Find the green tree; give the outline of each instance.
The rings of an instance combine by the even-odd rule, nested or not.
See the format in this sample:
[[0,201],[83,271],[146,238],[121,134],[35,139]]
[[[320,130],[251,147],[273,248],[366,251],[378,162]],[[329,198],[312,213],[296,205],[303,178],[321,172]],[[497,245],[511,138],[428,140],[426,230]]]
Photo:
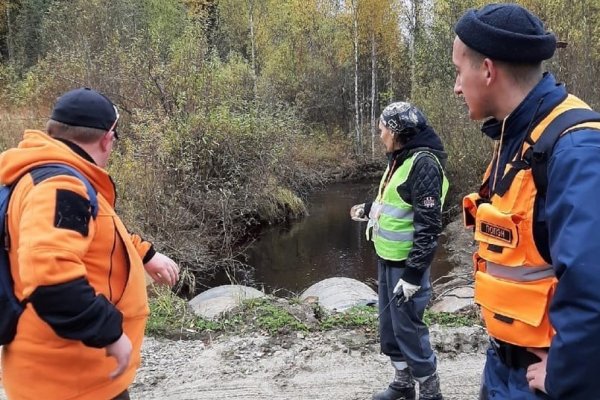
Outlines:
[[8,1],[4,8],[7,44],[7,52],[11,62],[17,65],[21,71],[25,71],[35,65],[38,60],[43,56],[45,49],[40,43],[42,42],[42,36],[41,27],[45,16],[50,6],[59,0],[22,0],[18,1]]

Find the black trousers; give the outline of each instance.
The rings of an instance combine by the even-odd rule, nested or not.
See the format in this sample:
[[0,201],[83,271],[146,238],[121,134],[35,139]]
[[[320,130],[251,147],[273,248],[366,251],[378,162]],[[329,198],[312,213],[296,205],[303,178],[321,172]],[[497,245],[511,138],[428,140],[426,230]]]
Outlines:
[[130,396],[129,395],[128,390],[125,390],[125,391],[113,398],[112,400],[130,400]]

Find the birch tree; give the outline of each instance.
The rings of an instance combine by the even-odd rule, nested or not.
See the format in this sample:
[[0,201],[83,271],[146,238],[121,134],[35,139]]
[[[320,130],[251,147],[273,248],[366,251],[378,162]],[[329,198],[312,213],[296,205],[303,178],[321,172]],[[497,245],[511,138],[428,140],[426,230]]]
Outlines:
[[359,83],[359,44],[358,21],[358,0],[352,0],[353,41],[354,59],[354,95],[355,117],[355,131],[356,151],[358,155],[362,155],[362,146],[361,135],[360,118],[359,97],[358,93],[359,89],[358,85]]

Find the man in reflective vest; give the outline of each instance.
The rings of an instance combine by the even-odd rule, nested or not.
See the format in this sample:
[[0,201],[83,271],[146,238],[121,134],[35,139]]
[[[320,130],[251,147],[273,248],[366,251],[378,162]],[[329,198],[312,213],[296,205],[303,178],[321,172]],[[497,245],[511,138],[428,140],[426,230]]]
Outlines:
[[380,320],[379,327],[382,352],[390,357],[395,373],[394,378],[387,389],[374,395],[373,400],[415,400],[415,380],[419,383],[419,400],[442,400],[438,376],[436,372],[436,358],[429,341],[429,331],[423,320],[423,314],[431,296],[430,267],[437,244],[437,238],[442,229],[441,212],[448,185],[442,166],[446,157],[441,140],[428,124],[422,112],[409,103],[397,102],[385,107],[379,122],[380,136],[388,154],[388,165],[381,181],[375,202],[353,206],[350,213],[353,219],[368,220],[367,238],[373,241],[378,258],[378,281]]
[[[479,304],[491,341],[484,370],[480,399],[560,399],[579,400],[600,398],[600,382],[595,375],[600,368],[600,246],[595,239],[600,221],[600,135],[598,122],[576,122],[560,131],[546,153],[537,151],[559,122],[574,111],[592,113],[583,101],[567,93],[565,87],[557,83],[551,74],[543,72],[542,61],[552,57],[556,47],[556,37],[545,30],[539,18],[521,6],[514,4],[491,4],[477,10],[468,10],[456,24],[452,58],[456,69],[455,93],[463,97],[473,121],[488,118],[481,130],[496,142],[495,150],[479,192],[466,196],[463,202],[465,223],[473,228],[479,248],[475,256],[475,302]],[[543,161],[544,170],[534,168]]]

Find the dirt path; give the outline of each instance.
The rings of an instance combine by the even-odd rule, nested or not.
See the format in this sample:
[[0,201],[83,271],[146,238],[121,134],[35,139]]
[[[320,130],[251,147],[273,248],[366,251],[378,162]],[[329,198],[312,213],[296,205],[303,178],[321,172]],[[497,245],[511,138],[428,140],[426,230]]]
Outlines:
[[[311,334],[305,337],[274,338],[260,335],[222,338],[209,344],[199,340],[176,341],[146,337],[143,348],[143,362],[135,382],[130,389],[132,399],[212,400],[229,399],[261,400],[266,399],[291,400],[370,399],[373,392],[385,387],[392,375],[391,366],[386,358],[378,354],[378,345],[360,332],[346,331],[336,331],[323,334]],[[439,353],[439,370],[445,400],[471,400],[477,397],[480,376],[483,365],[483,355],[481,351],[471,351],[482,346],[474,342],[473,336],[466,352],[465,346],[460,344],[464,337],[457,341],[446,334],[433,339],[437,347],[455,349],[460,353]],[[6,400],[4,393],[0,389],[0,400]]]
[[[262,336],[233,337],[206,344],[200,341],[175,341],[147,338],[144,344],[144,361],[135,383],[131,389],[132,397],[136,399],[171,399],[175,400],[194,399],[279,399],[283,400],[370,399],[373,392],[386,386],[392,373],[388,359],[378,354],[378,345],[371,342],[359,333],[340,331],[301,337],[279,339]],[[481,350],[457,355],[440,354],[439,368],[445,399],[452,400],[471,400],[477,397],[479,382],[484,358]]]

